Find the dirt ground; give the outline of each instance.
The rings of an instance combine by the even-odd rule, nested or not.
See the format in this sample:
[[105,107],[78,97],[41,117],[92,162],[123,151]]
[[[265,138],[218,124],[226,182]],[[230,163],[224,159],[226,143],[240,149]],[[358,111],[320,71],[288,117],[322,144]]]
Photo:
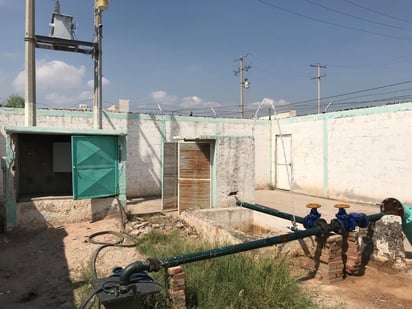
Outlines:
[[[30,234],[15,232],[0,234],[0,308],[76,308],[75,294],[83,283],[85,270],[89,268],[91,256],[98,246],[87,241],[88,236],[96,232],[108,230],[115,231],[120,231],[120,218],[106,218],[100,221],[75,223]],[[401,273],[370,263],[367,267],[365,275],[357,277],[348,277],[342,281],[334,284],[323,284],[315,279],[306,280],[301,283],[313,298],[325,305],[336,305],[340,308],[412,308],[412,269],[407,272]],[[133,248],[119,248],[111,247],[103,250],[99,256],[97,263],[99,276],[108,276],[114,266],[125,266],[135,261],[144,258]],[[293,261],[297,269],[303,272],[311,267],[312,260],[302,257]]]

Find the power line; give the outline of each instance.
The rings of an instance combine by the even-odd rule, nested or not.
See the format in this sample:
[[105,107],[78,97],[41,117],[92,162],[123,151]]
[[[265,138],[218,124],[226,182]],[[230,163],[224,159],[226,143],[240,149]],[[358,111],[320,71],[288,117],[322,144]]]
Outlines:
[[[385,63],[379,63],[379,66],[384,66],[394,65],[406,62],[410,62],[410,59],[407,59],[412,57],[412,53],[407,53],[409,54],[402,55],[392,59]],[[363,68],[378,67],[377,63],[369,63],[367,64],[348,65],[336,64],[330,64],[327,66],[332,67],[333,67],[345,69]]]
[[335,13],[338,14],[349,17],[366,22],[395,29],[397,29],[405,31],[412,32],[412,29],[410,29],[403,27],[398,26],[379,22],[368,19],[354,15],[344,12],[337,10],[310,0],[304,0],[307,2],[313,5],[320,7],[324,9]]
[[406,38],[402,37],[394,36],[387,34],[371,31],[366,30],[350,26],[343,25],[336,23],[313,17],[303,14],[295,12],[290,10],[276,5],[263,0],[255,0],[263,4],[273,8],[287,13],[293,15],[305,18],[314,21],[325,24],[331,25],[336,27],[343,28],[349,30],[366,33],[388,38],[406,41],[412,41],[412,38]]
[[346,98],[339,100],[335,100],[334,103],[347,102],[347,100],[350,100],[360,98],[369,97],[374,96],[391,94],[398,93],[406,91],[412,91],[412,88],[409,87],[407,88],[391,91],[377,93],[367,94]]
[[[252,53],[249,53],[250,56],[255,59],[265,64],[275,68],[277,70],[279,70],[292,73],[303,76],[306,76],[310,73],[307,73],[300,71],[293,70],[279,66],[272,64],[274,63],[269,63],[269,62],[259,57]],[[278,72],[270,70],[271,69],[257,67],[254,65],[255,70],[257,68],[259,68],[261,70],[266,71],[270,73],[273,73],[278,74]]]
[[[380,86],[375,87],[366,89],[349,92],[341,94],[324,97],[320,98],[323,99],[330,99],[343,96],[359,93],[370,91],[392,87],[410,83],[412,83],[412,80],[407,80],[409,81],[405,81],[391,84]],[[317,99],[310,99],[312,100],[297,101],[299,102],[290,103],[293,104],[307,103],[315,101]]]
[[412,21],[410,20],[405,19],[397,17],[395,17],[391,15],[366,7],[354,2],[347,0],[342,0],[345,2],[356,7],[369,11],[382,16],[399,21],[401,21],[407,23],[412,24]]

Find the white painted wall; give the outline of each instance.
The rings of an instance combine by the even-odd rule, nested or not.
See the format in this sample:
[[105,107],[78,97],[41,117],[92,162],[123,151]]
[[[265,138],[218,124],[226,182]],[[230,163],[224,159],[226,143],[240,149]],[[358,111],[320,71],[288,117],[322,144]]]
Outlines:
[[[175,136],[188,137],[218,137],[228,136],[241,137],[250,136],[255,131],[268,136],[270,124],[267,120],[264,126],[258,125],[254,122],[247,120],[221,119],[209,118],[135,114],[109,113],[103,115],[103,129],[127,130],[127,140],[126,191],[128,197],[145,196],[161,196],[161,178],[162,172],[161,165],[163,154],[163,141],[174,141]],[[37,127],[88,129],[92,129],[92,112],[55,110],[37,110]],[[0,156],[5,156],[5,126],[16,127],[23,126],[24,122],[23,109],[10,109],[0,108]],[[254,174],[251,179],[248,172],[247,177],[238,181],[247,181],[247,187],[254,191]],[[0,176],[0,202],[3,198],[3,180]],[[254,158],[254,154],[248,154],[254,147],[250,147],[247,154],[244,158]],[[246,193],[249,200],[254,199],[254,194]],[[248,164],[253,172],[254,170],[253,164]],[[270,144],[270,139],[266,138],[266,143]]]
[[[378,107],[284,119],[280,121],[282,133],[292,134],[293,179],[292,190],[296,192],[342,200],[378,203],[388,197],[394,197],[408,204],[412,202],[412,194],[409,188],[409,180],[412,174],[412,143],[410,142],[412,134],[412,102]],[[275,134],[279,133],[276,126]]]
[[[410,142],[412,134],[412,102],[364,109],[279,119],[281,134],[292,134],[292,190],[296,192],[351,201],[378,202],[391,195],[408,204],[412,204],[412,195],[409,190],[409,179],[412,174],[412,146]],[[275,185],[275,145],[276,135],[280,133],[275,120],[251,120],[135,114],[109,113],[103,116],[103,129],[127,130],[127,195],[131,197],[138,196],[161,195],[161,178],[162,142],[172,141],[175,136],[191,137],[214,136],[234,136],[241,137],[254,136],[255,150],[254,157],[255,185],[256,189]],[[38,110],[38,127],[92,128],[92,112],[50,110]],[[0,108],[0,156],[5,156],[5,135],[4,126],[24,126],[24,115],[22,109]],[[0,199],[3,195],[3,180],[0,176]]]

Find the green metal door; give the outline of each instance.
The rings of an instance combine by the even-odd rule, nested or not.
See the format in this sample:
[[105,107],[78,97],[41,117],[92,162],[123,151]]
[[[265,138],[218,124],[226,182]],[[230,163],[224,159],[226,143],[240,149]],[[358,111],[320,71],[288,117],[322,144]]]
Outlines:
[[73,169],[72,167],[73,199],[79,199],[94,198],[112,196],[118,194],[118,144],[116,136],[72,136],[72,157]]

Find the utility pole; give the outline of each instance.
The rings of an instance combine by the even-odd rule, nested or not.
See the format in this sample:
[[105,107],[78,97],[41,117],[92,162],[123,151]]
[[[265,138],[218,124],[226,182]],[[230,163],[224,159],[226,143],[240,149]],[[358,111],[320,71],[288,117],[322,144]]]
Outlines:
[[102,16],[100,8],[99,9],[96,5],[95,10],[95,14],[94,23],[95,31],[94,40],[96,48],[94,56],[94,86],[93,109],[93,125],[94,129],[102,129]]
[[25,32],[25,100],[25,126],[36,126],[36,79],[35,56],[35,0],[26,0],[26,9]]
[[320,113],[321,107],[321,78],[326,76],[325,74],[321,75],[321,68],[327,68],[327,66],[326,65],[322,65],[318,63],[316,64],[311,64],[310,67],[317,67],[317,76],[315,77],[310,78],[313,79],[317,79],[318,81],[318,113]]
[[235,77],[238,73],[240,77],[240,115],[243,120],[244,116],[244,89],[250,88],[249,87],[249,83],[248,79],[244,79],[243,71],[247,71],[252,68],[248,65],[244,66],[244,60],[248,55],[247,53],[245,56],[241,55],[239,59],[235,59],[240,61],[239,69],[234,71]]

